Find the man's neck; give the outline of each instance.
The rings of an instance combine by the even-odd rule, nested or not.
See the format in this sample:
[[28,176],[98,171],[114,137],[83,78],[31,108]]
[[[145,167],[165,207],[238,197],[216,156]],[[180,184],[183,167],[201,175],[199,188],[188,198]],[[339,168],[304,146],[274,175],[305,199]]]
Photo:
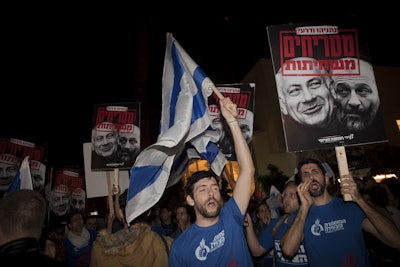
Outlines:
[[332,196],[325,190],[323,194],[320,196],[312,198],[314,199],[314,203],[313,205],[317,206],[321,206],[326,204],[330,202],[332,198]]
[[198,219],[196,216],[196,224],[201,227],[207,227],[211,226],[215,224],[219,221],[219,216],[211,218],[207,218],[200,216]]

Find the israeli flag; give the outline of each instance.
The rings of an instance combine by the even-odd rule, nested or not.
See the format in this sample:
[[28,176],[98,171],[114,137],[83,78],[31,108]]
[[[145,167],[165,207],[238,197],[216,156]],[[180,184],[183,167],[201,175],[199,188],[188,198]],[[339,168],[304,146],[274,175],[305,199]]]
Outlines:
[[186,152],[188,144],[195,149],[200,156],[208,160],[215,174],[220,175],[226,163],[226,159],[215,144],[218,139],[211,127],[211,120],[209,116],[207,98],[211,95],[213,83],[189,56],[174,38],[171,33],[167,33],[166,49],[163,72],[162,97],[162,108],[160,126],[160,132],[157,142],[142,151],[137,158],[131,170],[131,174],[126,207],[126,219],[130,222],[157,203],[163,194],[166,187],[176,184],[182,177],[188,163]]

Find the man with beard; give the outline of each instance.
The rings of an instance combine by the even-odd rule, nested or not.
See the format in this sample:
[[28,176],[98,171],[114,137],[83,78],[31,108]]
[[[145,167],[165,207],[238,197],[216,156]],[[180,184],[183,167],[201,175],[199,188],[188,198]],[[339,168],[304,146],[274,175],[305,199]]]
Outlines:
[[[346,70],[333,70],[332,73],[333,86],[336,96],[336,103],[338,107],[337,113],[337,117],[340,123],[344,125],[348,130],[357,131],[363,130],[373,122],[379,109],[380,103],[377,86],[372,65],[368,61],[360,60],[359,68],[350,68]],[[343,62],[353,62],[357,59],[345,58],[340,60]],[[359,74],[354,73],[356,70]]]
[[236,118],[237,114],[236,107],[229,98],[220,99],[221,112],[230,128],[233,137],[236,155],[240,168],[240,172],[234,188],[232,196],[225,204],[221,196],[221,180],[212,170],[206,171],[198,171],[188,178],[185,188],[186,192],[186,202],[195,208],[196,222],[189,228],[176,238],[172,244],[169,256],[169,267],[180,266],[253,266],[252,260],[243,231],[243,221],[250,199],[252,182],[254,174],[254,167],[248,144],[245,139]]
[[81,212],[82,214],[85,212],[86,198],[86,191],[81,188],[72,188],[71,191],[71,197],[70,206],[71,204],[70,210],[73,212]]
[[364,60],[355,58],[344,58],[339,60],[345,67],[340,69],[332,70],[332,82],[331,86],[335,96],[335,104],[337,108],[336,114],[338,125],[342,130],[345,135],[353,134],[355,142],[360,143],[385,141],[387,139],[385,131],[384,121],[380,109],[380,101],[376,82],[372,65],[368,62]]
[[129,168],[129,169],[133,166],[136,159],[140,152],[140,128],[133,124],[124,124],[119,130],[118,139],[117,137],[118,147],[117,154],[118,158],[122,160],[125,164],[121,167]]
[[265,266],[272,255],[274,258],[275,266],[279,267],[290,266],[308,266],[308,261],[306,252],[304,248],[304,244],[301,244],[298,252],[295,257],[286,258],[281,252],[280,243],[280,239],[290,225],[289,222],[292,215],[297,209],[298,211],[300,205],[296,191],[297,191],[297,182],[293,181],[288,181],[285,185],[282,196],[282,209],[283,213],[281,217],[272,219],[265,230],[259,234],[256,232],[249,214],[246,215],[246,219],[244,225],[246,228],[246,236],[252,255]]
[[341,266],[371,266],[363,235],[363,230],[367,231],[389,246],[400,250],[400,233],[394,223],[367,203],[361,195],[357,186],[351,175],[341,175],[341,194],[350,194],[353,202],[346,202],[341,198],[331,196],[327,190],[329,179],[323,166],[319,161],[312,159],[307,159],[299,164],[298,168],[301,182],[296,189],[301,202],[300,208],[295,214],[293,223],[280,240],[283,254],[290,257],[295,256],[299,249],[300,244],[304,241],[310,266],[336,267]]

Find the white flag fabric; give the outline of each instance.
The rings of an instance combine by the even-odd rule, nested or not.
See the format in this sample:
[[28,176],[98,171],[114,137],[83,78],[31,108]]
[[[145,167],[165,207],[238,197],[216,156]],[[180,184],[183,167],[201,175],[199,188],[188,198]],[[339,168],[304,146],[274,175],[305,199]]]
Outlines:
[[22,162],[18,171],[13,181],[13,182],[7,191],[7,194],[12,193],[10,192],[16,191],[22,189],[28,189],[33,190],[33,188],[31,174],[29,163],[29,156],[26,156]]
[[172,186],[180,180],[187,164],[186,150],[189,145],[195,148],[200,156],[207,159],[215,173],[220,176],[227,159],[219,150],[215,143],[211,143],[217,138],[208,132],[212,131],[211,122],[208,111],[208,97],[212,92],[211,88],[212,82],[189,56],[174,38],[171,33],[167,33],[166,49],[164,63],[162,93],[162,107],[160,127],[160,131],[157,142],[141,152],[131,170],[131,174],[126,207],[126,219],[130,222],[157,203],[163,194],[166,187]]

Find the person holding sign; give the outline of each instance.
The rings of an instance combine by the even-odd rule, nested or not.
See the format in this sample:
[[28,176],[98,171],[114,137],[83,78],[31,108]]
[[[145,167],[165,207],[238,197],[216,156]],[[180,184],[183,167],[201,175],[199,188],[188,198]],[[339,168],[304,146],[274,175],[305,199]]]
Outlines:
[[329,179],[323,166],[319,161],[312,159],[306,159],[298,165],[299,174],[301,182],[296,189],[302,203],[299,209],[294,215],[294,221],[281,239],[282,252],[287,256],[295,256],[299,249],[300,244],[304,241],[310,266],[323,266],[327,267],[348,266],[370,266],[369,256],[363,236],[363,230],[370,233],[389,246],[400,250],[400,233],[395,224],[367,203],[360,193],[357,185],[350,174],[341,176],[341,194],[347,194],[351,195],[351,201],[346,202],[341,198],[331,196],[327,190]]
[[221,195],[221,179],[211,170],[197,172],[187,179],[186,190],[186,202],[195,208],[196,222],[173,241],[170,252],[168,266],[172,267],[177,266],[253,266],[252,260],[243,231],[243,222],[250,199],[252,182],[254,173],[254,167],[249,147],[238,124],[236,106],[228,97],[220,99],[221,111],[230,128],[233,137],[237,159],[240,167],[240,172],[231,198],[225,202]]

